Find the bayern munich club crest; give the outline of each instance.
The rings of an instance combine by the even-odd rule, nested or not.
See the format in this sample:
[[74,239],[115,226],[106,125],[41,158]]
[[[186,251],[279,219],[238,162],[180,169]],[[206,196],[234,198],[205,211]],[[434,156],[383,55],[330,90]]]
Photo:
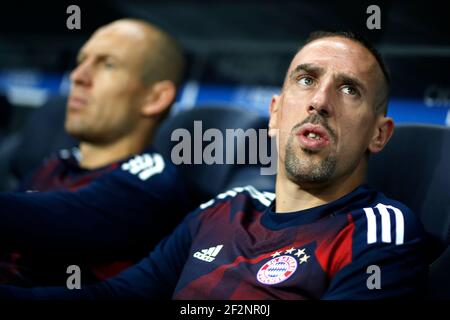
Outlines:
[[297,268],[298,264],[297,260],[293,257],[289,255],[283,255],[274,258],[264,264],[259,270],[257,274],[257,279],[261,284],[271,285],[278,284],[286,280],[293,275]]

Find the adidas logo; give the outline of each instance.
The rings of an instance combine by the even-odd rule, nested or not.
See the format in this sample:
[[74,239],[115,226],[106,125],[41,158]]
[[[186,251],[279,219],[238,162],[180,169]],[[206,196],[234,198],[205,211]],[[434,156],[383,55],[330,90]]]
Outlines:
[[145,154],[136,156],[132,159],[125,163],[121,165],[122,170],[127,171],[134,175],[137,175],[140,179],[144,181],[156,174],[160,173],[164,170],[165,164],[163,159],[161,155],[156,153],[152,154]]
[[224,246],[222,245],[218,245],[216,246],[211,247],[208,249],[204,249],[200,251],[195,252],[193,256],[194,257],[201,260],[208,262],[212,262],[218,254],[222,248]]

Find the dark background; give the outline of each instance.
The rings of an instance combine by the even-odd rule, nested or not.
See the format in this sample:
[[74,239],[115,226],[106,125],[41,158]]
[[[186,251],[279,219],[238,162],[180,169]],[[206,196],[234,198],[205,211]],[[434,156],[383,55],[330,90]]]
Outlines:
[[[27,1],[17,0],[2,3],[0,17],[0,69],[23,68],[60,73],[72,68],[75,53],[92,32],[100,26],[118,18],[129,16],[145,19],[163,27],[176,36],[185,47],[191,60],[191,67],[188,77],[206,81],[274,85],[279,86],[286,66],[295,50],[311,31],[319,29],[352,29],[364,34],[386,55],[396,78],[403,80],[417,74],[416,81],[425,81],[422,69],[429,69],[428,64],[413,65],[416,58],[432,59],[435,81],[447,81],[449,68],[447,62],[450,52],[450,31],[449,14],[445,1],[285,1],[281,0],[263,1],[197,1],[190,0],[176,1],[172,0],[156,1]],[[366,7],[375,3],[381,8],[382,20],[381,30],[367,30],[366,25]],[[66,29],[67,8],[71,3],[81,7],[81,30],[70,30]],[[398,86],[398,94],[413,94],[414,88],[405,90]]]

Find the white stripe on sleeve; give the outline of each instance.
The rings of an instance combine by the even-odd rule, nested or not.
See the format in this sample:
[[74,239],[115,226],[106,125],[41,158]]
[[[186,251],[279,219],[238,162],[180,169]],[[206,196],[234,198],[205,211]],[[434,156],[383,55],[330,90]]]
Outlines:
[[374,212],[372,208],[364,208],[367,220],[367,243],[370,244],[374,243],[377,241],[376,228],[376,220]]

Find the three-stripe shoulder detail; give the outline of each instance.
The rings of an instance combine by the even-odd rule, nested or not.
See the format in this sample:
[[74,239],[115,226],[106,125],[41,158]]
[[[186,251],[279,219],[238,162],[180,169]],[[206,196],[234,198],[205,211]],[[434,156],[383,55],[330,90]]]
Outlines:
[[227,191],[220,194],[215,198],[208,201],[200,205],[200,209],[205,209],[210,206],[218,199],[223,199],[229,197],[234,197],[238,194],[242,192],[247,191],[251,197],[257,200],[262,204],[267,207],[268,207],[275,198],[275,194],[273,193],[264,191],[264,192],[259,191],[252,186],[249,185],[244,187],[237,187]]
[[[378,203],[376,206],[363,209],[365,213],[367,222],[367,244],[372,244],[380,241],[384,243],[390,243],[394,242],[396,245],[400,245],[404,243],[405,221],[403,212],[399,208],[389,205]],[[377,229],[381,229],[381,239],[378,239],[377,234]],[[395,223],[395,228],[393,231],[390,224]],[[378,220],[382,223],[377,223]]]

